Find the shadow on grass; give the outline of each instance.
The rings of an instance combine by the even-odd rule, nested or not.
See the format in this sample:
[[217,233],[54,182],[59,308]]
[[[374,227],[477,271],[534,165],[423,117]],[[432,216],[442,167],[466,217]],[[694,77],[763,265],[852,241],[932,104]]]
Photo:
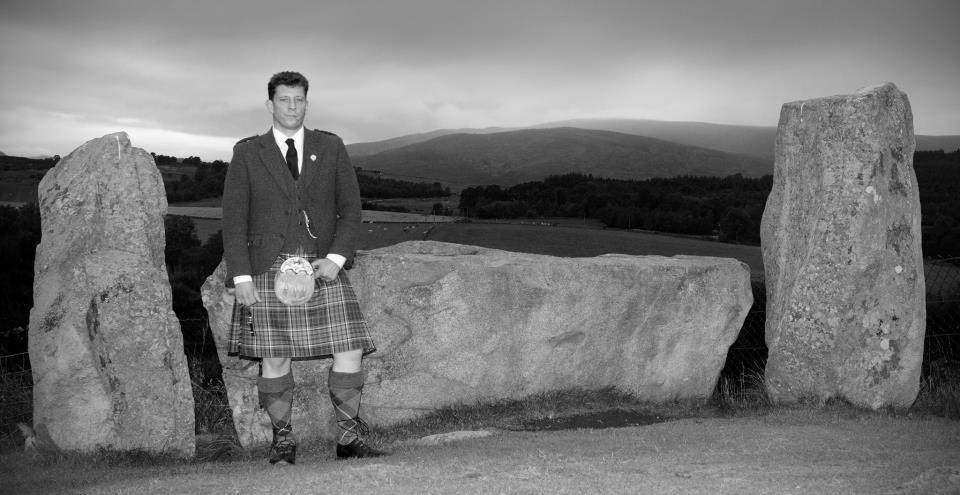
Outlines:
[[549,431],[585,428],[609,428],[646,425],[683,418],[716,416],[709,399],[678,400],[661,403],[647,402],[613,388],[599,390],[583,390],[573,389],[540,393],[520,399],[501,400],[448,406],[411,420],[384,428],[374,428],[374,433],[383,442],[397,442],[434,434],[462,430],[495,429],[517,431]]
[[612,410],[561,417],[546,418],[531,420],[525,420],[515,425],[508,425],[505,429],[516,431],[549,431],[573,429],[597,429],[642,426],[668,421],[675,418],[666,417],[642,411],[616,409]]

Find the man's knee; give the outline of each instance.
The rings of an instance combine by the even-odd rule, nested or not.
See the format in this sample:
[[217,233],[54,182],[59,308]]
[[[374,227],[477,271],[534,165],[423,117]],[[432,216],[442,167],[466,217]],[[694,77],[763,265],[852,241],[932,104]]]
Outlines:
[[334,354],[333,370],[337,372],[348,373],[353,373],[361,371],[362,358],[363,352],[361,348],[356,350],[348,351]]
[[265,378],[275,378],[287,375],[290,371],[291,367],[291,358],[263,358],[261,364],[261,375]]

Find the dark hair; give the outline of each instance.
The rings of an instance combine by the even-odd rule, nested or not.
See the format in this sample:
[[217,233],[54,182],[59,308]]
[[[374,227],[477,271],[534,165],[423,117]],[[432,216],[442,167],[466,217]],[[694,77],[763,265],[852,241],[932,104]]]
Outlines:
[[303,87],[305,96],[309,88],[308,80],[301,73],[290,71],[283,71],[273,75],[268,83],[268,99],[272,100],[274,96],[277,86]]

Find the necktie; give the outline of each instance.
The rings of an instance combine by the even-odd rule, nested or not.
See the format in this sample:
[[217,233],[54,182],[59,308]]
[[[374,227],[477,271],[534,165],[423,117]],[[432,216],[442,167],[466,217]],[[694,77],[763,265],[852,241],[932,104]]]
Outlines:
[[289,169],[294,179],[298,179],[299,175],[298,162],[298,158],[296,149],[294,145],[294,140],[291,138],[286,140],[287,147],[286,157],[286,161]]

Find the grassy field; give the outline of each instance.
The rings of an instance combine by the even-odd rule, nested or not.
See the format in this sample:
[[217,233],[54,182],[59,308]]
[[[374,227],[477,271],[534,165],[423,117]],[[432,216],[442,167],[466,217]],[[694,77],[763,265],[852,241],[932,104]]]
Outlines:
[[762,257],[759,246],[729,244],[693,238],[632,231],[596,228],[583,228],[567,226],[542,226],[532,222],[525,224],[465,223],[437,225],[430,233],[429,240],[481,246],[504,250],[567,257],[590,257],[608,253],[667,256],[680,255],[705,256],[734,258],[745,262],[755,276],[763,273]]
[[[590,257],[609,253],[664,256],[683,255],[735,258],[749,265],[753,278],[762,278],[763,270],[762,256],[759,246],[731,244],[680,236],[604,228],[596,222],[573,219],[556,219],[538,220],[533,219],[508,223],[451,223],[403,222],[399,221],[363,223],[359,250],[369,250],[411,240],[429,240],[480,246],[510,251],[566,257]],[[218,219],[194,218],[199,238],[204,240],[221,228]],[[418,214],[411,218],[421,218]]]
[[[736,258],[749,266],[752,280],[764,280],[763,255],[759,246],[726,243],[684,236],[613,229],[606,229],[596,221],[572,219],[522,220],[510,223],[456,222],[437,223],[389,221],[363,224],[359,249],[368,250],[383,247],[410,240],[429,240],[479,246],[510,251],[566,257],[591,257],[609,253],[666,256],[682,255]],[[949,298],[960,294],[960,268],[950,263],[927,260],[925,266],[928,293]],[[220,229],[220,219],[194,218],[199,238],[205,240]],[[410,218],[422,218],[419,214]]]

